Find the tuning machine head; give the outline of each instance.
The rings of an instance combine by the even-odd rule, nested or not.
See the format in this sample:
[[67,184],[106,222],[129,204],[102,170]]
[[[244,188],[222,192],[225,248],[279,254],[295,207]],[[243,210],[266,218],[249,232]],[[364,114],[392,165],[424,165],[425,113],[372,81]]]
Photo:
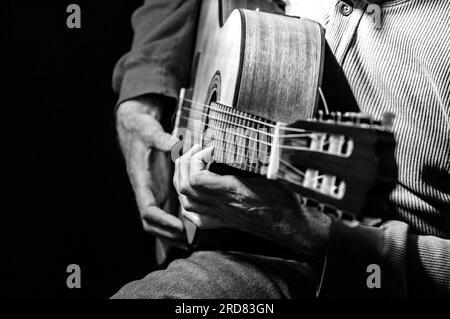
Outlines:
[[391,131],[393,127],[395,118],[395,114],[390,112],[386,112],[382,114],[381,125],[385,130],[387,130]]
[[332,112],[328,114],[326,114],[321,110],[320,109],[314,117],[315,120],[320,121],[331,121],[340,122],[342,119],[342,113],[340,112]]
[[319,121],[323,121],[324,116],[324,112],[321,110],[320,109],[317,113],[317,115],[315,117],[316,120]]

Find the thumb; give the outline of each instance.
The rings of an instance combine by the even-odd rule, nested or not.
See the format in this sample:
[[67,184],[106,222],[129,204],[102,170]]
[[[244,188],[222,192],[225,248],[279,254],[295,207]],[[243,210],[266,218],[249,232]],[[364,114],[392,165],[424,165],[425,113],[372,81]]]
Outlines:
[[213,152],[214,148],[215,147],[211,146],[199,151],[198,152],[198,148],[194,153],[195,153],[191,158],[191,162],[190,171],[191,175],[194,175],[206,169],[207,165],[213,161]]
[[175,144],[179,141],[177,138],[166,132],[164,130],[160,123],[156,119],[148,117],[146,117],[141,126],[141,129],[138,129],[138,133],[140,130],[140,135],[142,140],[146,146],[158,149],[158,150],[166,152],[170,151]]
[[153,136],[150,146],[155,148],[161,151],[167,152],[171,150],[176,143],[179,142],[179,139],[170,134],[165,132],[161,130],[161,131],[156,132]]

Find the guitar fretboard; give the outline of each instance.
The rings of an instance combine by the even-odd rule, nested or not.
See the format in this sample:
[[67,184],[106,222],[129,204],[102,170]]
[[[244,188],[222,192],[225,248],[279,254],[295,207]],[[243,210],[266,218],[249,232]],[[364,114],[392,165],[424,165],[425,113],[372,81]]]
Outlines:
[[262,118],[228,106],[213,102],[209,105],[202,105],[186,99],[185,104],[181,109],[179,128],[187,128],[190,132],[194,134],[193,141],[202,145],[202,147],[214,146],[214,159],[216,163],[222,163],[226,165],[250,172],[263,175],[267,173],[275,130],[275,122]]

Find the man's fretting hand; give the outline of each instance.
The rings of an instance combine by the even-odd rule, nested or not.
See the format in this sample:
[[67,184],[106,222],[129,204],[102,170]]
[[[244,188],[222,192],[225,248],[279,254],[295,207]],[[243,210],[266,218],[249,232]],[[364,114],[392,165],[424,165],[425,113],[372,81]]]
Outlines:
[[169,152],[178,139],[165,132],[160,123],[163,99],[156,95],[123,102],[117,110],[117,129],[120,143],[126,162],[127,170],[135,195],[143,226],[146,231],[169,243],[180,247],[185,245],[186,240],[182,221],[178,218],[161,209],[161,205],[165,202],[169,194],[171,177],[170,172],[170,164],[165,152]]
[[213,173],[206,169],[207,163],[211,161],[213,148],[201,149],[199,145],[195,145],[192,149],[177,160],[175,165],[174,184],[179,194],[182,206],[191,213],[186,213],[185,217],[201,227],[204,218],[213,218],[221,221],[223,226],[255,234],[289,248],[296,252],[320,258],[325,257],[331,223],[331,218],[319,211],[300,207],[298,198],[278,182],[259,178],[246,179],[228,175],[222,176]]

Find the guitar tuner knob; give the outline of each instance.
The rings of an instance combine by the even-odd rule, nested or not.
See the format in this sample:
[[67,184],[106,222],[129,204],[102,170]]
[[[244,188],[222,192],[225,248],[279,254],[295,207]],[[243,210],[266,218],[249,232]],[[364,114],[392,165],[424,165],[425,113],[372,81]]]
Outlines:
[[382,127],[387,130],[392,130],[394,123],[395,118],[395,114],[394,113],[386,112],[382,115],[381,123]]
[[349,120],[354,121],[357,115],[357,113],[351,112],[346,112],[345,114],[344,112],[344,116],[343,114],[344,118],[345,118]]
[[321,121],[323,120],[324,112],[321,110],[319,110],[316,117],[316,120]]

